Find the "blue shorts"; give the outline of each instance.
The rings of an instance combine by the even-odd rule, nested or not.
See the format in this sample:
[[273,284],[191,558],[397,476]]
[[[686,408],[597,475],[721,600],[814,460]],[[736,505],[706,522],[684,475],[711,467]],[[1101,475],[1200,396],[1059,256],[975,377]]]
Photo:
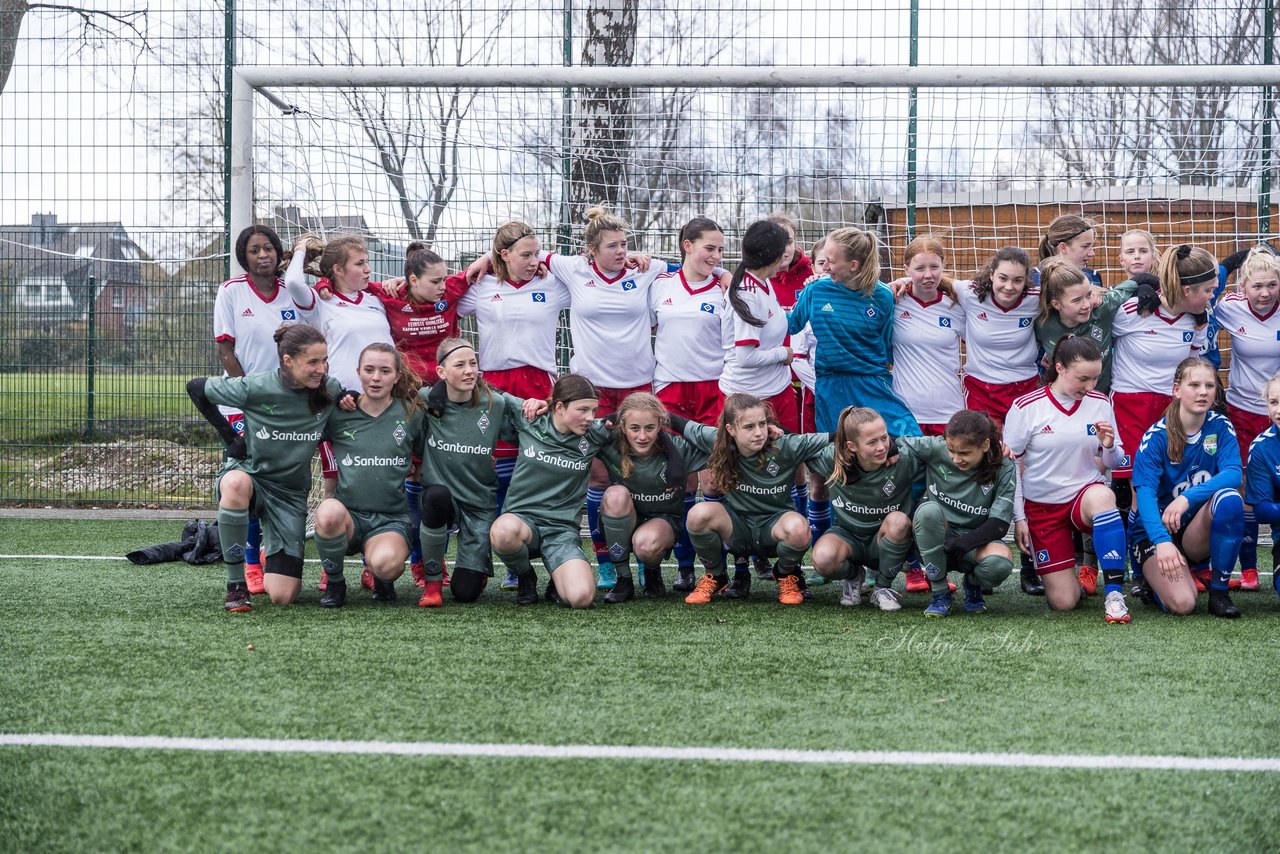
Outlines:
[[816,377],[815,389],[816,423],[818,432],[834,432],[837,428],[839,415],[846,406],[868,407],[877,411],[885,421],[889,434],[895,436],[921,436],[921,430],[914,416],[893,390],[890,376],[843,374],[821,374]]

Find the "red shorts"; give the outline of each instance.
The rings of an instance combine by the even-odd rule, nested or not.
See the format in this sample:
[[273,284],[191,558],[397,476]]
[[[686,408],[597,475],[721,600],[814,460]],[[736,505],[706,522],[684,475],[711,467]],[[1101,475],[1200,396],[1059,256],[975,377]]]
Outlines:
[[800,427],[800,432],[816,432],[816,416],[815,399],[812,391],[806,388],[802,388],[802,399],[800,415],[801,420]]
[[1002,384],[994,384],[985,382],[966,374],[963,379],[965,408],[985,412],[995,421],[998,426],[1002,426],[1013,403],[1017,398],[1035,390],[1039,384],[1039,378],[1034,376],[1017,382]]
[[722,408],[722,399],[717,380],[691,382],[672,382],[655,393],[658,398],[669,411],[690,420],[709,426],[715,426]]
[[919,424],[923,436],[930,437],[940,437],[945,436],[946,424]]
[[599,395],[599,412],[603,414],[610,414],[618,411],[624,398],[634,392],[652,392],[652,383],[630,388],[624,388],[616,389],[597,386],[597,391]]
[[1243,466],[1247,468],[1249,447],[1256,437],[1269,428],[1273,422],[1266,416],[1246,411],[1228,404],[1227,413],[1236,433]]
[[[544,370],[530,366],[523,366],[518,368],[498,371],[488,371],[483,374],[484,380],[497,389],[519,398],[549,400],[554,382],[553,375]],[[500,441],[496,445],[493,456],[497,458],[511,458],[516,456],[517,448],[509,443]]]
[[800,416],[795,389],[788,385],[785,389],[777,394],[765,399],[772,406],[776,420],[783,430],[789,433],[800,433]]
[[1036,575],[1045,575],[1075,567],[1075,548],[1073,531],[1085,531],[1089,530],[1081,515],[1081,504],[1083,493],[1094,484],[1082,488],[1070,502],[1062,504],[1048,504],[1024,500],[1024,510],[1032,541]]
[[1168,395],[1146,392],[1124,393],[1112,391],[1111,400],[1117,423],[1116,428],[1125,456],[1121,465],[1112,471],[1113,479],[1131,479],[1133,458],[1146,431],[1160,419],[1172,398]]
[[333,452],[332,446],[330,441],[326,440],[319,443],[318,448],[321,458],[322,474],[325,479],[336,479],[338,475],[336,458]]

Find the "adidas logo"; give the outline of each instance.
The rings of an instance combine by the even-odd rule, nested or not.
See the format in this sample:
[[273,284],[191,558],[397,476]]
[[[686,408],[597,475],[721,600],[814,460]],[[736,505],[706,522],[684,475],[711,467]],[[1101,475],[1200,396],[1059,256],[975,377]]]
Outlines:
[[1245,327],[1241,326],[1237,329],[1237,333],[1243,336],[1247,334],[1246,331]]
[[1051,434],[1055,433],[1052,428],[1051,425],[1046,425],[1039,431],[1041,435]]
[[241,317],[254,317],[252,310],[250,308],[246,308],[242,313]]
[[1107,560],[1120,560],[1122,556],[1113,549],[1101,557]]
[[831,304],[827,303],[821,309],[821,311],[826,312],[835,312]]
[[412,306],[408,303],[407,303],[402,307],[401,312],[404,313],[412,314],[413,310]]
[[903,311],[899,316],[900,318],[907,319],[911,318],[910,311]]
[[977,316],[978,320],[986,321],[989,319],[986,312],[980,312]]
[[1158,334],[1155,330],[1145,330],[1144,333],[1145,335],[1154,336]]
[[661,305],[668,306],[673,304],[672,299],[668,298],[661,303]]
[[502,301],[502,298],[500,294],[495,294],[490,300],[491,302],[498,301]]
[[590,288],[595,288],[596,284],[594,280],[590,280],[586,283],[585,287]]

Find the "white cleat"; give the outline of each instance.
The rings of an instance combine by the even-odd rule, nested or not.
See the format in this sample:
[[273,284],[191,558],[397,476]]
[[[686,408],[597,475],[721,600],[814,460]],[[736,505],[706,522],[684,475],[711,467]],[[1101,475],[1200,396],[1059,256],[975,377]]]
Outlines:
[[842,592],[838,603],[843,606],[855,607],[861,604],[862,599],[859,582],[855,579],[847,579],[843,581]]
[[1106,594],[1104,605],[1105,619],[1107,623],[1129,623],[1131,619],[1123,593],[1116,591]]
[[886,612],[900,611],[902,607],[899,594],[894,590],[890,588],[876,588],[870,597],[870,602],[880,610]]

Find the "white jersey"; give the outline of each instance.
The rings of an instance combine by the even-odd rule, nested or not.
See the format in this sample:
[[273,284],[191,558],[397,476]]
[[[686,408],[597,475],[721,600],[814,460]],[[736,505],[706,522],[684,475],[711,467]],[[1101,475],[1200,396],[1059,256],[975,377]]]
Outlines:
[[305,253],[296,253],[286,273],[285,282],[289,292],[304,321],[318,328],[324,335],[328,348],[329,373],[340,381],[345,390],[361,391],[358,370],[359,355],[366,346],[378,342],[394,345],[383,304],[377,297],[363,290],[351,295],[341,294],[334,290],[330,299],[321,299],[315,290],[306,284],[302,267]]
[[814,367],[816,355],[817,343],[810,324],[806,324],[800,332],[791,336],[790,341],[794,357],[791,367],[794,374],[808,391],[814,393],[816,384],[816,373]]
[[[1010,450],[1022,460],[1020,490],[1022,498],[1040,503],[1061,505],[1071,501],[1087,485],[1107,482],[1096,463],[1103,450],[1096,433],[1095,422],[1106,421],[1115,427],[1114,413],[1107,395],[1092,390],[1081,400],[1059,398],[1046,386],[1015,399],[1004,423],[1003,437]],[[1118,432],[1110,456],[1117,461],[1122,453]]]
[[1264,416],[1267,412],[1262,396],[1265,385],[1280,369],[1280,310],[1274,304],[1269,314],[1260,316],[1253,312],[1245,296],[1233,292],[1221,298],[1215,306],[1214,313],[1218,325],[1231,336],[1231,355],[1226,399],[1229,404],[1239,409]]
[[1170,317],[1161,307],[1147,317],[1140,316],[1136,297],[1123,302],[1113,321],[1114,346],[1112,392],[1170,394],[1177,365],[1188,356],[1201,354],[1205,346],[1206,332],[1204,328],[1197,330],[1192,315],[1184,313]]
[[567,287],[571,304],[569,319],[572,342],[570,369],[585,376],[599,387],[614,389],[632,388],[652,383],[655,365],[651,342],[653,325],[649,301],[649,292],[653,282],[666,268],[662,262],[654,261],[646,272],[625,269],[611,277],[607,276],[586,256],[564,256],[549,254],[544,261],[552,274]]
[[1020,302],[1010,309],[1001,308],[990,295],[980,300],[973,291],[971,282],[957,280],[954,284],[958,304],[964,313],[966,349],[965,373],[987,384],[1004,385],[1027,380],[1038,375],[1039,367],[1037,363],[1038,348],[1033,321],[1039,312],[1039,289],[1031,286]]
[[[213,329],[215,342],[230,342],[234,347],[235,355],[246,375],[277,370],[280,365],[277,346],[272,336],[281,323],[301,320],[300,315],[281,278],[274,279],[272,292],[260,293],[245,273],[223,282],[215,298]],[[219,410],[226,416],[237,415],[241,411],[233,407],[220,406]]]
[[474,315],[477,321],[478,339],[478,360],[481,371],[497,371],[529,366],[557,375],[556,347],[560,311],[569,306],[568,289],[553,276],[538,277],[519,284],[485,274],[460,300],[458,310],[460,316]]
[[656,325],[654,386],[656,391],[673,382],[694,382],[715,380],[720,377],[724,364],[721,323],[726,307],[726,297],[714,274],[701,282],[690,284],[681,269],[658,276],[650,290],[650,304]]
[[786,363],[787,318],[769,281],[762,281],[746,273],[739,288],[739,294],[753,316],[765,324],[755,328],[738,315],[726,298],[725,311],[721,319],[721,338],[724,355],[724,369],[719,381],[719,387],[724,394],[745,393],[768,399],[791,386],[791,372]]
[[923,302],[909,291],[895,305],[893,336],[893,389],[920,424],[945,424],[955,412],[965,408],[960,378],[960,341],[965,333],[965,313],[952,299],[941,292],[931,302]]

